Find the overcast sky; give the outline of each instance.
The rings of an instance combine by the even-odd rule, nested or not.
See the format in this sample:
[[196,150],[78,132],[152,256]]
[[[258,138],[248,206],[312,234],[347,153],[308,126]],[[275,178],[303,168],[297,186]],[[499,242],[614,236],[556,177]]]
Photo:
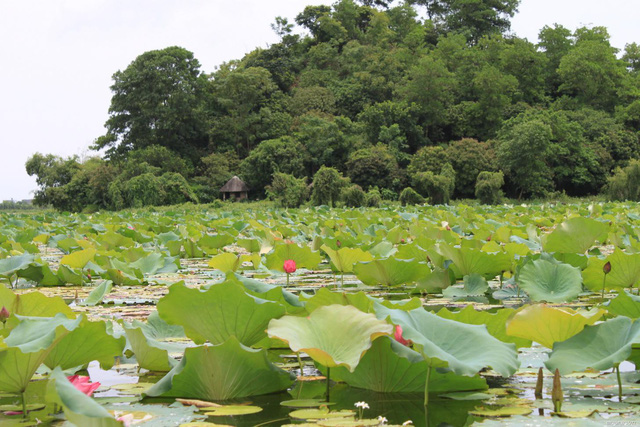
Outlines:
[[[264,47],[277,41],[270,27],[276,16],[288,17],[291,21],[307,4],[333,4],[323,0],[54,0],[0,0],[0,116],[0,200],[31,198],[36,186],[35,179],[26,174],[24,164],[34,152],[51,153],[61,156],[92,155],[87,149],[94,139],[103,134],[111,96],[110,89],[112,73],[125,67],[139,55],[147,51],[177,45],[192,51],[205,72],[211,72],[222,62],[239,58],[256,47]],[[600,25],[608,27],[613,45],[623,50],[625,43],[640,42],[637,24],[640,19],[640,0],[522,0],[519,13],[512,20],[512,32],[535,43],[542,26],[558,23],[572,30],[578,27]]]

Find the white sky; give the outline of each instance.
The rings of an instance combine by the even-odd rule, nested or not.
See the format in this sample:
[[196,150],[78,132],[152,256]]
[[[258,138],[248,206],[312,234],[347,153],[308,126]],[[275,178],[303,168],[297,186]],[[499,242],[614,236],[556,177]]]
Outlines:
[[[68,0],[0,0],[0,200],[31,198],[36,186],[34,178],[27,175],[24,166],[27,159],[36,152],[51,153],[61,156],[93,154],[86,151],[94,139],[104,133],[103,125],[107,118],[111,95],[110,89],[112,73],[125,67],[139,55],[147,51],[177,45],[192,51],[205,72],[212,72],[221,62],[239,58],[256,47],[264,47],[278,40],[269,26],[277,15],[287,17],[290,21],[309,4],[332,4],[332,0]],[[581,26],[603,25],[609,28],[613,46],[623,49],[626,43],[640,42],[637,23],[640,19],[640,0],[522,0],[519,13],[512,20],[512,32],[536,43],[538,31],[544,26],[559,23],[572,30]]]

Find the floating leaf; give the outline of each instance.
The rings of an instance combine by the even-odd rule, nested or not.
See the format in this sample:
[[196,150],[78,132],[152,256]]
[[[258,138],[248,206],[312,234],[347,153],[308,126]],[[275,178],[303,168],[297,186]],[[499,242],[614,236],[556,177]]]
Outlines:
[[517,406],[510,407],[508,406],[500,406],[502,407],[492,408],[493,407],[485,408],[483,407],[474,409],[468,413],[471,415],[483,417],[507,417],[519,415],[527,415],[532,412],[532,408]]
[[91,292],[81,305],[88,306],[94,306],[102,301],[107,294],[112,290],[113,282],[109,280],[105,280],[99,285],[94,289]]
[[245,415],[257,413],[261,412],[263,409],[257,406],[243,405],[225,405],[223,406],[207,408],[202,409],[205,415],[210,416],[232,416]]
[[253,345],[266,337],[265,330],[270,320],[282,316],[286,311],[281,304],[255,298],[249,295],[239,285],[229,282],[224,282],[212,286],[206,291],[191,289],[180,283],[176,283],[169,288],[169,293],[157,302],[157,307],[160,317],[168,323],[183,326],[187,336],[199,344],[208,341],[214,344],[224,343],[231,336],[236,337],[239,341],[248,346]]
[[311,420],[316,420],[334,418],[347,418],[355,416],[355,412],[351,410],[330,411],[328,408],[320,408],[318,409],[303,409],[292,411],[289,415],[290,417],[298,419]]
[[564,341],[582,331],[586,325],[592,325],[601,318],[605,311],[601,309],[594,309],[590,311],[583,310],[579,311],[564,307],[551,307],[539,304],[525,307],[517,312],[507,323],[506,331],[509,335],[537,342],[546,347],[551,348],[555,342]]
[[519,286],[535,301],[544,301],[558,303],[571,301],[577,297],[582,290],[582,279],[580,270],[567,264],[556,263],[543,259],[539,259],[527,263],[522,268],[519,275]]
[[255,350],[242,345],[235,337],[231,337],[223,344],[212,346],[202,346],[185,349],[184,359],[146,393],[150,396],[161,396],[191,398],[211,400],[224,400],[241,397],[265,394],[284,390],[291,385],[292,381],[288,373],[274,366],[267,358],[266,350]]
[[318,308],[305,318],[289,316],[271,320],[267,332],[269,337],[281,339],[289,344],[290,348],[295,352],[305,352],[319,364],[328,367],[344,366],[352,372],[358,364],[364,352],[370,348],[374,339],[379,336],[392,334],[393,330],[392,326],[378,319],[373,314],[366,314],[351,306],[330,305]]

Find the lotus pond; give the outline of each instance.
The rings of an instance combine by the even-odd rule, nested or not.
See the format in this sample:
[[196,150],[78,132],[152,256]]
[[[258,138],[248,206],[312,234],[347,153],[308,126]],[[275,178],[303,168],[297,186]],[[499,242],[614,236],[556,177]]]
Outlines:
[[0,425],[73,424],[80,426],[155,425],[311,425],[334,426],[405,425],[579,425],[640,422],[640,296],[640,209],[634,204],[592,204],[479,207],[469,206],[361,209],[268,210],[230,204],[226,209],[186,208],[87,215],[48,213],[0,214]]

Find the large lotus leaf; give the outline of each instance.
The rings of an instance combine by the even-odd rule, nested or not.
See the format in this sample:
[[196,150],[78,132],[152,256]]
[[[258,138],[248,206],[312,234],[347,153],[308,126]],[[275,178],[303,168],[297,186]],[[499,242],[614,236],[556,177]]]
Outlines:
[[625,291],[619,293],[617,297],[610,301],[606,308],[609,313],[620,316],[625,316],[634,319],[640,318],[640,297],[628,293]]
[[604,370],[616,366],[627,359],[631,354],[633,344],[640,344],[640,322],[632,320],[626,317],[618,317],[593,326],[586,326],[581,332],[565,341],[555,343],[549,360],[545,363],[546,367],[552,371],[558,369],[562,375],[575,371],[582,371],[590,368],[598,370]]
[[476,249],[464,247],[454,247],[445,243],[442,243],[437,246],[438,251],[443,257],[452,261],[452,267],[457,274],[455,275],[459,278],[475,273],[486,277],[491,278],[511,269],[511,259],[507,254],[503,253],[492,254]]
[[455,282],[455,273],[450,269],[440,270],[438,269],[433,271],[418,281],[415,291],[424,291],[428,293],[442,293],[443,289],[447,288]]
[[286,290],[281,286],[277,285],[269,284],[234,273],[233,275],[227,275],[225,281],[229,281],[243,286],[249,294],[265,300],[278,302],[284,305],[287,313],[290,314],[300,312],[304,309],[304,303],[300,301],[298,296]]
[[234,237],[228,234],[224,233],[225,234],[208,234],[204,236],[198,240],[198,246],[202,248],[212,250],[210,249],[216,250],[232,243],[236,240]]
[[133,327],[125,325],[125,331],[128,341],[140,367],[147,370],[165,372],[170,371],[177,363],[173,358],[169,356],[169,346],[154,339],[146,337],[143,331],[140,327]]
[[507,322],[506,331],[510,336],[517,337],[537,342],[546,347],[552,348],[554,343],[564,341],[582,331],[586,325],[592,325],[601,318],[605,311],[601,309],[594,309],[590,311],[583,310],[577,311],[564,307],[552,307],[538,304],[522,308]]
[[577,297],[582,290],[582,279],[580,270],[567,264],[556,263],[543,259],[539,259],[527,263],[523,266],[519,274],[519,280],[518,285],[535,301],[544,301],[558,303],[571,301]]
[[320,288],[313,297],[305,300],[305,309],[310,313],[320,307],[337,304],[342,305],[350,305],[355,307],[359,310],[366,313],[370,313],[374,311],[374,304],[375,300],[368,297],[366,293],[362,292],[355,293],[339,292],[334,292],[326,288]]
[[4,276],[6,277],[10,276],[16,272],[25,269],[31,265],[34,262],[35,256],[30,254],[26,253],[22,255],[12,256],[0,260],[0,276]]
[[369,253],[364,251],[359,248],[342,248],[336,251],[323,244],[321,248],[329,257],[336,271],[343,273],[348,273],[353,272],[353,268],[356,263],[372,261],[374,257]]
[[294,352],[304,352],[321,365],[328,367],[344,366],[352,372],[357,366],[362,356],[371,346],[373,340],[379,336],[391,334],[393,330],[392,326],[383,321],[377,320],[374,315],[364,313],[352,306],[330,305],[317,308],[306,318],[285,316],[280,319],[274,319],[270,322],[267,332],[270,338],[277,338],[286,342]]
[[114,268],[108,268],[106,273],[103,277],[112,281],[114,284],[119,285],[134,286],[143,284],[143,277],[136,277],[135,275],[127,273],[120,269]]
[[54,318],[42,319],[24,318],[5,340],[0,335],[0,391],[15,393],[23,393],[35,372],[42,364],[49,353],[61,339],[78,326],[82,319],[72,320],[61,314]]
[[61,297],[48,297],[37,291],[23,294],[15,294],[10,290],[0,284],[0,309],[4,307],[12,314],[35,317],[54,317],[57,313],[61,313],[70,318],[74,318],[75,314]]
[[87,263],[93,259],[97,252],[94,248],[88,248],[82,250],[76,251],[62,257],[59,263],[73,269],[83,269]]
[[51,380],[48,386],[48,390],[47,394],[55,396],[55,401],[62,406],[67,420],[74,425],[86,427],[116,427],[124,425],[115,419],[105,408],[71,384],[60,368],[56,368],[51,374]]
[[593,219],[581,217],[576,217],[568,220],[557,226],[554,231],[547,235],[543,239],[543,247],[545,252],[576,253],[584,253],[593,246],[596,240],[602,240],[606,239],[608,228],[607,224]]
[[285,390],[292,384],[290,374],[274,365],[268,361],[266,350],[257,350],[246,347],[232,337],[224,343],[213,346],[203,346],[186,349],[184,357],[179,364],[157,383],[146,392],[148,396],[161,396],[191,398],[207,400],[223,400],[265,394]]
[[[339,367],[332,369],[331,374],[333,379],[345,382],[351,386],[371,390],[382,393],[415,392],[424,392],[428,364],[420,354],[388,337],[381,337],[373,342],[372,347],[367,351],[354,371],[350,373],[347,368]],[[431,393],[437,392],[475,390],[488,389],[486,381],[478,376],[474,377],[459,376],[451,372],[443,373],[434,370],[431,375],[429,389]]]
[[116,357],[121,356],[127,340],[123,337],[115,338],[107,332],[107,326],[104,321],[94,322],[83,320],[79,327],[76,328],[59,341],[46,358],[44,362],[50,369],[59,366],[64,370],[85,366],[90,362],[96,360],[104,370],[110,369],[113,365]]
[[167,338],[185,338],[184,327],[177,325],[171,325],[164,321],[159,315],[157,311],[153,311],[148,317],[146,323],[135,320],[132,322],[132,326],[141,328],[145,336],[153,339],[160,340]]
[[604,260],[594,257],[589,258],[588,266],[582,273],[585,286],[592,291],[599,292],[602,290],[604,277],[603,267],[607,262],[611,262],[611,269],[606,279],[606,287],[609,289],[627,288],[636,286],[640,281],[640,253],[634,254],[627,254],[617,249],[611,255]]
[[56,274],[51,269],[47,263],[41,265],[38,263],[33,263],[23,269],[16,272],[18,276],[34,282],[41,286],[59,286],[63,284]]
[[171,257],[167,257],[160,253],[154,252],[144,257],[140,258],[134,262],[130,263],[130,268],[138,270],[144,275],[150,275],[158,273],[172,273],[177,271],[180,267],[179,263],[176,264],[176,259]]
[[224,282],[213,286],[205,291],[191,289],[180,283],[176,283],[169,288],[169,293],[158,301],[157,308],[160,317],[170,324],[181,325],[185,330],[186,335],[198,344],[208,341],[214,344],[225,342],[229,337],[234,336],[242,343],[249,346],[253,345],[266,337],[265,330],[270,320],[281,316],[286,312],[283,305],[250,296],[239,285],[229,282]]
[[389,286],[394,286],[413,283],[428,275],[431,271],[426,263],[413,260],[400,260],[393,258],[374,260],[369,262],[359,263],[354,266],[354,272],[358,278],[367,285],[372,286],[382,285]]
[[413,341],[415,349],[421,353],[431,367],[447,367],[459,375],[473,376],[485,367],[490,367],[504,377],[512,375],[517,369],[519,365],[514,344],[507,344],[490,335],[485,325],[471,325],[443,318],[419,308],[408,312],[390,309],[378,308],[377,314],[378,318],[390,318],[392,322],[403,327],[403,338]]
[[318,252],[314,252],[307,246],[301,247],[293,243],[282,243],[280,244],[276,244],[274,250],[270,253],[266,255],[266,267],[271,270],[284,271],[284,262],[287,260],[292,260],[296,262],[297,268],[315,269],[322,260],[322,256]]
[[437,315],[442,318],[449,319],[468,324],[479,325],[485,325],[489,333],[496,338],[503,342],[516,344],[516,348],[527,347],[531,346],[531,340],[508,335],[506,329],[506,322],[515,311],[514,309],[506,308],[499,309],[495,314],[487,311],[478,311],[472,305],[468,305],[460,311],[451,311],[445,307],[438,311]]
[[215,269],[219,270],[224,273],[234,272],[240,267],[242,263],[240,257],[233,253],[222,253],[215,256],[209,261],[208,266]]

